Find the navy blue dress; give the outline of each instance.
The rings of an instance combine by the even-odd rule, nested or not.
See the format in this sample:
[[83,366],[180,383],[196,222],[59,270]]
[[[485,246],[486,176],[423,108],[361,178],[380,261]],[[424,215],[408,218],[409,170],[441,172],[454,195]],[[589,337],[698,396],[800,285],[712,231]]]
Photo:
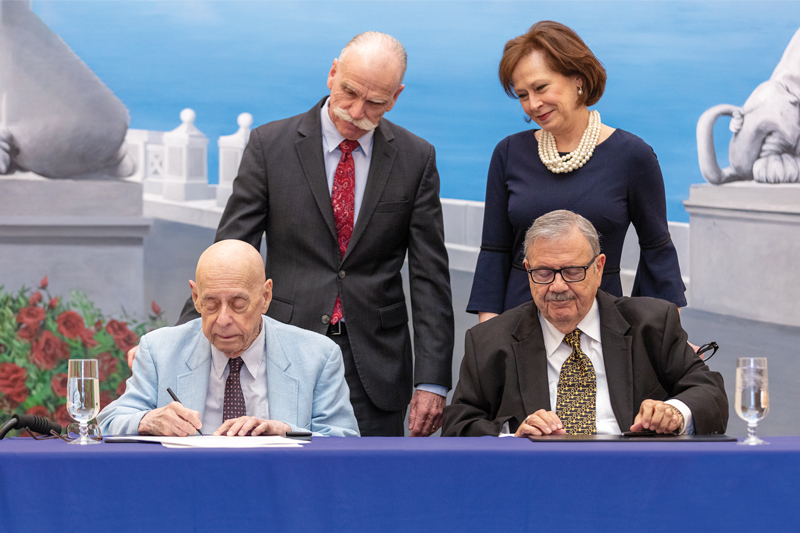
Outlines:
[[687,305],[677,255],[668,231],[663,177],[655,154],[650,146],[633,134],[617,129],[610,137],[596,147],[592,157],[583,167],[566,174],[555,174],[549,171],[540,160],[533,129],[508,136],[497,145],[492,158],[488,175],[482,242],[467,311],[501,313],[532,299],[523,262],[524,234],[536,218],[553,210],[566,209],[586,217],[599,232],[601,248],[607,258],[601,289],[613,295],[622,296],[620,277],[620,262],[625,235],[631,221],[637,231],[641,252],[632,295],[656,297],[667,300],[681,307]]

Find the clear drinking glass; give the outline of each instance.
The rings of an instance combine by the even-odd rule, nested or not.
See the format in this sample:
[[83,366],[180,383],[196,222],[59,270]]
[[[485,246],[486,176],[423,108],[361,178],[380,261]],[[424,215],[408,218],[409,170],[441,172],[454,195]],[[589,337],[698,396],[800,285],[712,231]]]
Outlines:
[[736,376],[736,384],[735,407],[738,416],[748,423],[748,437],[738,444],[747,445],[769,444],[756,436],[756,430],[757,422],[765,417],[769,410],[767,359],[760,357],[746,357],[737,359]]
[[80,437],[69,443],[83,445],[100,443],[102,441],[89,439],[88,432],[88,422],[97,416],[99,412],[99,384],[98,361],[94,359],[69,359],[68,364],[67,410],[72,418],[80,423]]

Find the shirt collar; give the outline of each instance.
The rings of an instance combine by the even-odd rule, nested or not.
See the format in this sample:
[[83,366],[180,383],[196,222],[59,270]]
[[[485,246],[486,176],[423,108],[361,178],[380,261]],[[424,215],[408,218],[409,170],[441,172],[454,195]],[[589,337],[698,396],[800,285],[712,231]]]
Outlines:
[[[260,366],[263,362],[266,351],[265,340],[265,327],[262,320],[261,332],[253,342],[241,355],[245,367],[252,377],[256,377],[258,373]],[[217,379],[221,379],[224,371],[227,366],[229,358],[222,352],[212,345],[211,347],[212,357],[212,373]]]
[[[337,149],[341,143],[345,139],[336,128],[329,114],[329,106],[330,98],[328,98],[322,107],[321,112],[321,119],[323,139],[323,148],[324,152],[329,153]],[[359,146],[356,150],[362,150],[365,155],[371,155],[374,134],[376,130],[372,130],[367,133],[358,139]]]
[[[547,357],[551,357],[564,340],[565,334],[561,332],[545,318],[539,310],[538,316],[542,329]],[[600,330],[600,321],[599,310],[596,297],[591,307],[587,314],[577,326],[583,334],[596,341],[601,343]]]

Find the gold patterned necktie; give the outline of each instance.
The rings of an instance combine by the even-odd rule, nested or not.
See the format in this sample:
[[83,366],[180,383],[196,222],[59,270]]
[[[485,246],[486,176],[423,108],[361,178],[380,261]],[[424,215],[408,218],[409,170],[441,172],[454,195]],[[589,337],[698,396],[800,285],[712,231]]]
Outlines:
[[557,391],[557,404],[556,413],[562,423],[566,433],[571,435],[596,433],[596,375],[592,364],[588,357],[580,348],[580,339],[581,331],[577,328],[565,336],[564,342],[573,349],[563,365],[560,372]]

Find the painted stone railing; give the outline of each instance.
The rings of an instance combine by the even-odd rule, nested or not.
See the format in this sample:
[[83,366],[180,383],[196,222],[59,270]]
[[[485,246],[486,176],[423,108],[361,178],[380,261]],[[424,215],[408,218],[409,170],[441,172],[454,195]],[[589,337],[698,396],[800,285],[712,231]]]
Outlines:
[[[137,163],[137,172],[132,179],[143,182],[144,215],[209,228],[216,228],[232,187],[244,149],[248,141],[253,119],[249,112],[238,115],[238,130],[231,135],[219,137],[217,143],[219,151],[219,184],[208,184],[207,161],[208,138],[194,126],[195,112],[185,108],[180,114],[182,124],[170,132],[162,132],[130,129],[126,139],[130,152]],[[480,247],[484,208],[484,202],[442,198],[446,243],[452,270],[474,272]],[[632,286],[639,253],[635,231],[631,229],[626,239],[622,262],[623,286]],[[684,279],[688,286],[689,244],[689,224],[670,222],[670,231],[679,254],[679,261],[683,265]]]

